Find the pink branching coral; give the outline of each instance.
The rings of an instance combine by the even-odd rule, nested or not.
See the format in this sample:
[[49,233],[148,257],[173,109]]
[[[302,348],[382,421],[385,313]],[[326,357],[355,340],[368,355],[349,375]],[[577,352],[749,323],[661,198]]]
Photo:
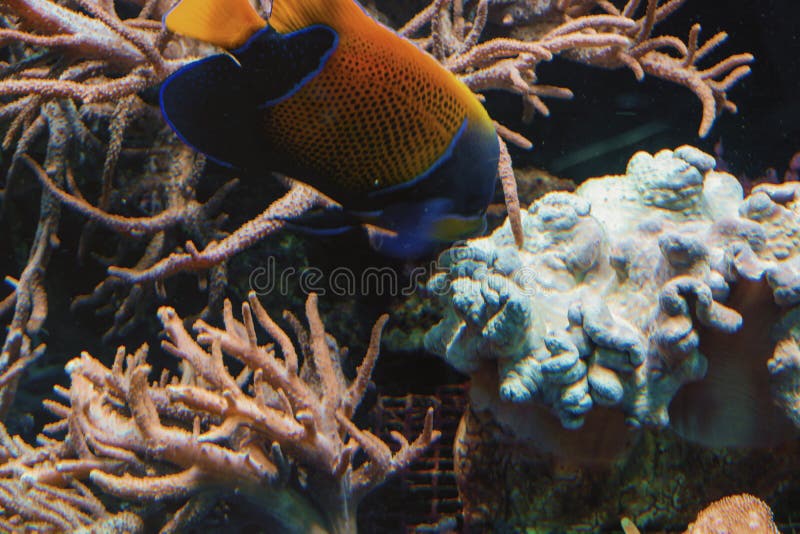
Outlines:
[[[727,98],[727,91],[750,72],[751,54],[733,55],[707,68],[700,68],[696,65],[727,38],[723,31],[701,44],[699,40],[700,24],[693,25],[685,42],[674,36],[653,36],[655,26],[677,10],[687,0],[670,0],[659,4],[659,0],[647,0],[643,15],[636,17],[642,0],[629,0],[621,10],[610,1],[596,0],[570,0],[519,2],[482,0],[477,3],[475,18],[470,22],[464,19],[464,2],[460,0],[436,0],[399,31],[405,35],[412,35],[429,22],[432,34],[418,43],[429,50],[476,92],[492,89],[501,89],[522,95],[528,115],[549,115],[549,110],[542,97],[571,98],[573,93],[567,88],[540,84],[535,72],[536,66],[558,54],[598,68],[629,68],[640,81],[647,74],[687,87],[695,93],[704,107],[698,134],[702,137],[708,134],[715,119],[724,110],[735,112],[737,107]],[[517,27],[513,39],[495,39],[483,42],[479,39],[493,4],[499,6],[504,24]]]
[[[26,481],[61,487],[86,478],[105,492],[126,500],[147,502],[189,498],[164,529],[174,532],[200,508],[214,503],[209,494],[236,492],[257,505],[262,514],[281,522],[293,532],[355,532],[357,506],[364,496],[387,477],[411,464],[440,434],[432,429],[433,409],[426,414],[424,429],[412,443],[394,432],[395,450],[370,432],[359,428],[351,421],[368,385],[379,352],[380,336],[387,317],[381,317],[373,329],[367,352],[353,381],[346,379],[340,366],[343,353],[325,331],[314,294],[306,302],[307,331],[293,318],[300,352],[252,294],[241,309],[241,320],[235,319],[230,302],[225,302],[224,328],[216,328],[201,320],[195,323],[196,337],[191,336],[173,308],[162,307],[158,314],[167,335],[161,346],[181,361],[180,371],[175,377],[164,371],[154,383],[147,379],[153,368],[147,363],[147,346],[129,355],[121,346],[111,368],[85,352],[66,366],[72,382],[68,390],[61,390],[69,405],[48,402],[49,409],[62,418],[45,429],[50,434],[67,431],[63,443],[45,439],[49,447],[23,463],[10,458],[0,473],[24,472]],[[266,332],[273,342],[260,344],[257,327]],[[237,373],[226,360],[226,355],[245,367]]]
[[[10,436],[0,423],[0,529],[4,532],[74,532],[79,531],[101,533],[134,533],[144,532],[143,521],[135,514],[130,512],[110,513],[103,504],[86,485],[74,478],[57,475],[57,459],[66,454],[66,445],[62,443],[50,443],[35,447],[26,443],[17,436]],[[51,477],[40,476],[47,471]]]
[[[0,122],[6,122],[2,148],[12,152],[9,169],[0,193],[2,200],[1,218],[14,214],[15,200],[22,196],[26,165],[45,186],[36,236],[21,274],[7,277],[13,291],[0,302],[0,315],[11,315],[9,333],[0,352],[1,383],[0,414],[5,414],[14,396],[18,374],[43,350],[33,351],[35,340],[48,313],[44,282],[51,253],[58,245],[62,203],[86,213],[90,220],[84,226],[78,248],[79,261],[86,261],[92,256],[113,265],[140,253],[137,268],[147,268],[174,250],[176,229],[203,244],[225,236],[219,228],[225,219],[218,216],[220,202],[236,183],[232,180],[206,201],[198,200],[195,189],[206,161],[164,131],[158,108],[147,103],[138,93],[162,81],[167,75],[196,56],[196,52],[168,39],[159,22],[168,6],[166,2],[148,1],[134,18],[120,19],[112,2],[85,0],[72,4],[47,0],[12,0],[1,5],[0,49],[10,62],[0,64]],[[114,322],[106,336],[122,336],[139,317],[138,309],[155,288],[125,283],[113,275],[97,285],[92,294],[76,299],[74,306],[90,305],[113,314]],[[214,266],[208,278],[209,309],[219,309],[226,283],[224,266]],[[116,251],[110,258],[100,258],[95,234],[99,223],[117,234]],[[131,142],[129,132],[133,130],[148,140],[144,149],[140,140]],[[46,139],[43,156],[41,140]]]
[[[85,149],[106,151],[99,208],[107,210],[114,183],[115,166],[123,152],[122,139],[129,123],[147,109],[136,93],[159,81],[183,63],[167,59],[160,52],[161,38],[155,2],[149,2],[136,19],[121,21],[109,2],[78,1],[78,6],[84,13],[69,8],[61,3],[44,0],[11,0],[0,5],[4,26],[0,31],[0,45],[10,59],[10,63],[0,63],[0,121],[9,122],[1,145],[7,150],[14,147],[10,168],[2,192],[2,214],[8,217],[20,177],[18,162],[25,161],[61,187],[75,187],[73,152]],[[48,193],[41,200],[38,226],[27,264],[18,278],[10,279],[13,291],[0,304],[0,314],[12,313],[8,335],[0,353],[0,374],[4,377],[0,405],[0,415],[5,413],[13,399],[19,372],[33,359],[32,339],[39,331],[47,315],[47,298],[44,288],[44,279],[51,252],[59,244],[60,203]],[[97,116],[109,117],[111,133],[107,151],[88,124]],[[35,153],[37,141],[47,136],[44,160],[39,164],[25,155]],[[53,61],[51,50],[60,52],[61,61]]]
[[[147,1],[135,17],[121,20],[112,1],[79,0],[76,10],[68,4],[50,0],[15,0],[0,7],[6,28],[0,30],[0,48],[9,55],[10,63],[0,63],[0,122],[7,122],[2,148],[13,149],[7,178],[0,191],[3,215],[10,216],[27,166],[47,191],[42,200],[38,232],[23,273],[7,278],[13,290],[0,301],[0,314],[13,316],[0,359],[1,382],[0,415],[6,411],[16,389],[16,377],[35,356],[29,347],[47,316],[47,298],[43,283],[52,250],[57,246],[61,204],[88,216],[78,247],[79,261],[86,261],[92,256],[107,265],[119,265],[138,254],[132,266],[112,273],[89,294],[74,299],[73,307],[89,306],[114,318],[105,338],[123,336],[140,318],[144,303],[151,301],[154,293],[167,294],[163,284],[131,283],[131,273],[162,273],[162,278],[181,270],[195,270],[208,292],[208,305],[200,315],[206,316],[221,304],[227,282],[225,261],[238,251],[284,226],[284,221],[324,201],[310,188],[297,184],[256,219],[229,237],[220,229],[226,218],[219,213],[222,200],[237,184],[232,179],[205,201],[197,198],[197,186],[206,162],[167,131],[156,106],[147,103],[138,93],[154,85],[182,65],[198,56],[197,50],[163,32],[160,22],[170,3]],[[116,250],[107,257],[100,256],[95,235],[99,225],[117,235]],[[141,140],[131,141],[131,129],[146,136],[150,146],[141,147]],[[175,235],[189,235],[185,254],[176,244]],[[40,139],[47,138],[45,157],[39,154]],[[103,163],[99,170],[92,164],[95,157]],[[197,255],[195,243],[205,251]],[[61,61],[51,61],[56,52]]]

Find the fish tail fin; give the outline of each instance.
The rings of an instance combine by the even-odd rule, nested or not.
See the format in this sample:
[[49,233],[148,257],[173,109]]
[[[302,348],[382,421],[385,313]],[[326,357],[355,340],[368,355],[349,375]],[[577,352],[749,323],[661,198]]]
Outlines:
[[355,16],[365,16],[364,12],[355,0],[273,0],[272,11],[268,23],[277,31],[284,34],[299,30],[314,24],[324,24],[338,29],[338,21]]
[[235,49],[242,45],[254,34],[266,26],[265,20],[261,18],[249,0],[182,0],[171,10],[165,16],[163,22],[166,28],[172,32],[213,44],[229,50]]

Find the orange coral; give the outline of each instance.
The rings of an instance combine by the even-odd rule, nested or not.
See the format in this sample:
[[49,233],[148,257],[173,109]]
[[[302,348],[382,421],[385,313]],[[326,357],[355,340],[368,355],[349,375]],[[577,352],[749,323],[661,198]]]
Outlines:
[[[739,533],[766,534],[778,534],[779,530],[773,520],[773,515],[771,509],[764,501],[750,494],[738,494],[720,499],[712,503],[699,513],[695,521],[688,526],[684,534],[735,534]],[[640,534],[639,530],[629,518],[622,518],[621,526],[625,534]]]
[[686,532],[690,534],[715,534],[745,532],[757,534],[770,534],[779,532],[773,520],[773,513],[767,504],[758,498],[748,494],[740,494],[732,496],[725,497],[713,503],[699,513],[694,523],[690,524]]

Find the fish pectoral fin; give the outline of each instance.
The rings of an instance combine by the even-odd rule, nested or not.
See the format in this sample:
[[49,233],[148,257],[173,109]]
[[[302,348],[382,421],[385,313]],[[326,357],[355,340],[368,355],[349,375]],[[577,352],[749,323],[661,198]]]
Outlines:
[[386,206],[375,222],[376,226],[389,229],[389,232],[370,232],[370,244],[377,250],[387,256],[410,259],[422,257],[449,243],[471,237],[485,228],[485,220],[482,213],[471,215],[463,215],[455,212],[452,199],[437,197],[410,203],[405,202]]
[[486,228],[486,220],[482,213],[469,216],[454,214],[450,214],[432,222],[430,226],[429,235],[434,238],[444,242],[452,242],[483,233]]
[[216,45],[229,50],[235,49],[242,45],[253,35],[266,26],[266,21],[259,16],[249,0],[182,0],[164,16],[163,25],[172,32]]
[[303,233],[322,236],[338,235],[350,231],[355,230],[363,226],[363,222],[360,218],[339,207],[330,207],[323,209],[310,211],[298,217],[283,219],[286,223],[288,227]]

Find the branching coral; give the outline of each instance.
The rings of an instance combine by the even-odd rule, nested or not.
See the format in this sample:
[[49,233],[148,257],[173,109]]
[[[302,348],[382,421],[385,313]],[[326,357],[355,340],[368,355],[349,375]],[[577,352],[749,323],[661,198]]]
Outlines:
[[[14,197],[14,179],[18,179],[17,163],[25,153],[31,151],[37,139],[49,131],[49,137],[43,167],[61,187],[71,180],[70,150],[81,140],[91,140],[92,136],[73,101],[54,102],[55,97],[65,96],[110,102],[120,97],[119,88],[128,83],[128,94],[133,95],[155,80],[143,74],[168,73],[168,63],[160,58],[156,63],[153,24],[148,30],[143,18],[126,29],[109,7],[91,4],[88,11],[96,17],[86,16],[53,2],[16,0],[3,3],[2,11],[16,17],[14,24],[0,31],[0,41],[14,61],[0,69],[0,97],[12,97],[0,106],[0,120],[11,120],[3,141],[3,148],[8,149],[16,143],[8,176],[3,192],[2,213],[9,214],[9,204]],[[31,337],[39,331],[47,313],[47,299],[44,289],[44,278],[51,251],[59,243],[56,235],[60,218],[60,206],[55,198],[45,193],[42,198],[37,236],[19,280],[13,280],[13,294],[4,301],[2,312],[14,307],[10,328],[0,359],[0,369],[5,377],[0,412],[4,414],[13,398],[16,387],[15,369],[20,370],[30,358]],[[64,62],[52,62],[48,54],[34,53],[26,45],[57,48],[65,52]],[[113,172],[116,151],[111,148],[106,166]],[[132,69],[128,75],[116,78],[126,68]]]
[[[87,486],[75,478],[57,476],[56,460],[65,453],[65,444],[51,443],[36,447],[29,445],[16,436],[11,437],[0,423],[0,528],[5,532],[28,532],[32,531],[53,532],[137,533],[144,532],[144,525],[138,516],[130,512],[111,514]],[[56,476],[46,478],[39,475],[46,471]]]
[[60,97],[86,102],[113,102],[125,96],[135,94],[143,89],[160,81],[184,63],[184,59],[167,59],[160,48],[164,43],[164,35],[161,29],[157,2],[148,2],[135,19],[121,20],[117,14],[113,2],[105,1],[79,0],[75,2],[83,13],[49,0],[7,0],[3,8],[19,19],[17,28],[4,29],[0,35],[0,45],[21,44],[57,51],[69,60],[66,66],[62,65],[48,71],[36,62],[31,65],[13,65],[13,74],[0,85],[0,96],[22,97],[11,109],[33,105],[35,101]]
[[[146,346],[131,355],[120,347],[111,368],[86,353],[67,364],[72,386],[62,392],[70,405],[48,403],[49,408],[63,419],[49,426],[48,433],[68,432],[64,442],[51,445],[51,452],[25,461],[26,481],[51,484],[87,477],[105,492],[127,500],[147,501],[189,498],[188,502],[168,526],[173,529],[213,492],[233,491],[258,504],[262,513],[296,532],[354,532],[356,509],[363,496],[387,477],[413,462],[440,434],[432,428],[432,409],[427,414],[423,431],[412,443],[396,432],[392,435],[398,445],[395,450],[368,431],[360,429],[351,420],[366,390],[379,352],[380,335],[387,316],[380,318],[372,332],[369,348],[354,379],[348,382],[340,368],[342,353],[325,330],[317,310],[316,295],[309,296],[306,307],[308,331],[294,321],[301,350],[299,354],[289,336],[269,317],[253,293],[243,306],[241,321],[234,318],[230,302],[226,300],[223,330],[198,320],[196,338],[191,337],[173,308],[162,307],[158,314],[167,335],[162,347],[181,360],[181,371],[175,377],[164,371],[157,382],[150,383]],[[257,326],[264,330],[274,342],[259,344]],[[245,367],[236,374],[224,355],[229,356]],[[22,469],[15,460],[5,470]]]
[[[670,0],[659,5],[658,0],[648,0],[643,14],[636,19],[641,0],[629,0],[622,9],[607,1],[591,0],[574,0],[515,2],[483,0],[476,4],[474,21],[466,22],[464,15],[464,1],[437,0],[399,31],[409,36],[430,21],[431,37],[419,41],[476,92],[492,89],[502,89],[522,95],[529,117],[535,112],[549,116],[549,110],[541,97],[572,98],[572,93],[568,88],[540,84],[535,72],[537,65],[559,54],[589,65],[604,68],[629,68],[640,81],[647,74],[687,87],[695,93],[704,107],[698,135],[707,136],[716,117],[724,110],[735,112],[737,107],[727,98],[727,91],[751,71],[747,65],[754,59],[750,54],[736,54],[702,70],[696,64],[727,39],[724,32],[716,34],[704,44],[699,43],[700,24],[693,26],[685,43],[675,36],[652,36],[654,27],[678,9],[686,0]],[[478,42],[492,5],[498,5],[498,15],[506,25],[515,26],[514,39],[496,39]]]
[[[34,242],[30,249],[27,262],[18,280],[12,280],[13,291],[0,308],[0,313],[14,310],[0,356],[0,380],[2,384],[0,391],[0,418],[4,417],[13,401],[20,374],[36,355],[43,353],[44,346],[36,347],[32,337],[40,331],[47,315],[47,299],[44,286],[44,276],[52,251],[58,244],[57,229],[60,218],[60,205],[50,195],[44,194],[40,202],[40,214]],[[53,103],[46,105],[43,113],[50,125],[51,131],[45,160],[49,169],[59,177],[63,176],[67,134],[60,108]]]
[[792,433],[787,415],[797,420],[796,312],[798,280],[796,264],[800,255],[796,236],[800,222],[795,186],[762,186],[746,200],[735,177],[713,171],[713,158],[689,146],[652,155],[640,152],[631,158],[626,176],[595,178],[581,185],[575,193],[550,193],[532,205],[523,219],[527,239],[524,251],[516,251],[507,224],[488,238],[473,240],[443,256],[445,270],[428,283],[448,307],[443,321],[426,335],[426,345],[488,389],[480,400],[524,439],[547,441],[531,418],[536,406],[548,406],[566,428],[578,428],[596,407],[619,407],[632,425],[670,425],[685,437],[711,445],[771,444]]
[[[17,140],[14,159],[28,150],[32,141],[48,125],[42,113],[44,103],[59,98],[66,99],[68,119],[80,138],[92,137],[80,119],[77,104],[109,103],[117,105],[116,128],[118,134],[124,131],[133,106],[138,103],[137,93],[159,82],[186,62],[186,58],[168,59],[161,50],[166,41],[158,20],[163,13],[156,11],[157,2],[148,2],[136,18],[121,20],[116,13],[113,2],[82,0],[76,2],[83,13],[49,0],[8,0],[1,9],[15,21],[8,28],[0,30],[0,46],[7,47],[14,61],[0,70],[0,98],[10,101],[0,106],[0,120],[12,120],[3,140],[3,147],[7,149]],[[112,168],[121,143],[121,138],[111,145],[109,160]],[[52,53],[58,51],[62,61],[52,61]]]
[[[0,413],[5,413],[14,395],[16,380],[11,378],[31,359],[30,347],[48,313],[44,282],[51,252],[58,244],[61,203],[87,211],[121,236],[112,264],[137,252],[143,255],[137,264],[144,269],[175,248],[168,230],[177,226],[203,244],[219,237],[217,214],[220,199],[234,184],[226,185],[206,203],[197,202],[194,191],[205,162],[171,135],[160,135],[150,124],[161,124],[160,113],[137,94],[156,83],[191,58],[190,51],[164,48],[168,43],[159,23],[165,6],[158,2],[148,2],[133,19],[120,19],[112,2],[77,2],[79,11],[64,3],[41,0],[16,0],[2,4],[4,30],[0,29],[0,45],[11,61],[0,68],[0,121],[9,121],[2,147],[13,152],[2,194],[2,213],[9,224],[15,203],[22,193],[23,161],[48,188],[42,196],[36,239],[19,278],[9,278],[14,290],[0,305],[0,313],[14,313],[0,361],[0,371],[5,375]],[[90,297],[76,302],[114,310],[114,323],[107,335],[122,335],[137,317],[136,307],[153,288],[123,284],[120,278],[108,277]],[[97,252],[95,221],[85,224],[78,249],[80,261]],[[210,273],[209,308],[217,308],[221,302],[224,271]],[[161,214],[150,217],[111,216],[109,212],[147,213],[146,203],[164,206]],[[128,140],[131,128],[152,145]],[[97,201],[87,200],[80,188],[97,193]],[[46,153],[41,158],[40,139],[46,138]],[[139,173],[131,173],[144,160]]]

